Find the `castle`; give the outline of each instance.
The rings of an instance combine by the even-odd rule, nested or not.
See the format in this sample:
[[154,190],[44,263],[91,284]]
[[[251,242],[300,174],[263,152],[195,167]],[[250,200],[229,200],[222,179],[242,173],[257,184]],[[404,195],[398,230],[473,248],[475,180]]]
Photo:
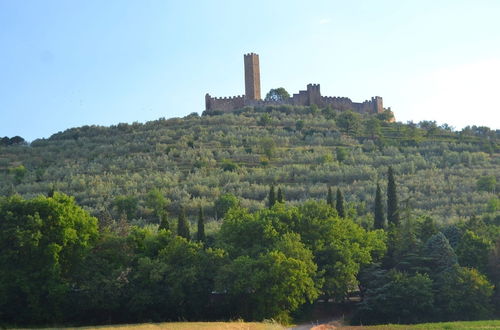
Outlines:
[[314,104],[320,107],[330,107],[337,110],[352,110],[359,113],[380,113],[384,111],[382,97],[376,96],[368,100],[361,103],[352,102],[348,97],[338,97],[322,96],[320,90],[320,84],[308,84],[306,90],[302,90],[298,93],[287,99],[276,101],[261,100],[259,57],[257,53],[244,54],[245,84],[245,95],[229,97],[212,97],[207,93],[205,96],[205,105],[207,115],[214,111],[228,112],[248,106],[286,105],[301,106],[310,106]]

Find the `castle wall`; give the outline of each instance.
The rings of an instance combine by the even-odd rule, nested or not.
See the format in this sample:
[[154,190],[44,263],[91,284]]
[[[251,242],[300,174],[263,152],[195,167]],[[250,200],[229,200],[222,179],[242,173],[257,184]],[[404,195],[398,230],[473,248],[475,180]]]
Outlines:
[[205,97],[206,111],[213,111],[217,110],[226,112],[242,108],[245,106],[262,106],[287,104],[297,106],[310,106],[314,104],[320,107],[331,106],[333,109],[343,111],[348,110],[352,110],[359,113],[380,113],[384,111],[382,98],[377,96],[361,103],[356,103],[345,97],[337,97],[321,96],[320,88],[320,84],[308,84],[306,90],[302,90],[295,94],[289,99],[277,102],[275,101],[265,101],[261,100],[259,57],[256,53],[244,54],[245,82],[245,96],[226,97],[220,98],[212,97],[207,93]]
[[205,100],[206,106],[206,110],[230,111],[243,108],[245,106],[262,106],[287,104],[295,106],[308,106],[315,104],[319,107],[324,107],[329,106],[334,109],[342,111],[351,110],[360,113],[380,113],[384,111],[382,98],[377,96],[361,103],[354,102],[350,99],[346,97],[339,97],[321,96],[319,85],[310,85],[306,91],[299,91],[299,93],[293,95],[290,99],[277,102],[277,101],[252,100],[244,96],[225,97],[217,98],[206,94]]
[[241,108],[245,107],[245,96],[223,97],[218,98],[216,97],[212,97],[208,94],[206,94],[205,99],[205,104],[206,110],[230,111]]

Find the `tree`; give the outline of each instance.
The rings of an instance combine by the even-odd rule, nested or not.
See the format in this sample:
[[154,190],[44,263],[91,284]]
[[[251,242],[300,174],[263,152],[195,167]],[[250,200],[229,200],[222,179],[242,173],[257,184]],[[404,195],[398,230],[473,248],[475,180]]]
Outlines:
[[132,196],[127,196],[121,195],[116,197],[113,203],[114,207],[117,209],[118,213],[119,216],[124,215],[122,214],[126,215],[129,220],[133,219],[137,213],[137,209],[138,201],[136,197]]
[[280,203],[284,203],[284,195],[280,186],[278,189],[276,201]]
[[436,272],[440,272],[452,267],[458,264],[457,257],[453,249],[450,245],[446,237],[440,232],[430,237],[426,244],[425,249],[425,253],[429,260],[430,268]]
[[490,299],[493,293],[493,287],[486,277],[474,269],[466,268],[455,265],[438,274],[434,282],[434,290],[439,293],[435,297],[435,308],[436,314],[441,321],[450,320],[450,321],[459,320],[476,320],[487,319],[492,316],[492,307],[490,304]]
[[366,121],[365,125],[366,131],[369,136],[370,136],[372,140],[381,135],[381,127],[380,120],[375,117],[371,117]]
[[377,229],[383,229],[385,225],[384,209],[383,206],[381,190],[379,183],[377,183],[376,194],[375,193],[374,214],[374,228]]
[[397,197],[396,186],[394,175],[394,172],[391,166],[388,169],[388,175],[387,198],[387,219],[390,224],[399,225],[400,220],[399,217],[398,201]]
[[289,99],[290,97],[289,93],[282,87],[279,88],[271,89],[267,94],[265,98],[265,101],[273,101],[280,102]]
[[333,196],[332,190],[330,186],[328,187],[327,200],[327,205],[331,206],[329,207],[335,208],[335,206]]
[[205,237],[204,218],[203,210],[201,206],[199,208],[198,222],[197,225],[197,240],[201,242],[205,242],[206,237]]
[[348,135],[355,134],[359,129],[361,125],[361,116],[357,113],[354,112],[350,110],[342,112],[336,119],[336,122],[340,129],[346,133]]
[[336,157],[338,162],[341,163],[347,158],[348,154],[347,150],[345,148],[341,147],[337,147],[336,150]]
[[214,208],[216,214],[216,218],[223,218],[229,209],[238,205],[239,201],[237,197],[232,194],[228,193],[221,195],[215,202]]
[[337,188],[336,199],[336,209],[339,216],[339,217],[344,218],[346,217],[346,214],[344,202],[344,198],[342,193],[339,188]]
[[[203,245],[198,243],[189,241],[179,236],[174,236],[165,231],[157,234],[147,232],[147,229],[136,229],[138,244],[135,251],[135,265],[127,276],[129,284],[126,297],[122,303],[126,307],[125,311],[131,314],[130,318],[139,322],[143,322],[147,320],[198,319],[206,319],[213,317],[207,307],[210,303],[214,286],[214,278],[223,261],[223,251],[212,249],[204,249]],[[149,249],[142,249],[145,244]]]
[[181,210],[179,214],[177,228],[177,235],[181,237],[185,238],[189,240],[190,238],[190,233],[189,224],[186,218],[185,212],[184,208],[181,208]]
[[460,239],[456,252],[458,257],[459,265],[467,267],[474,268],[480,271],[481,273],[486,274],[488,266],[488,260],[491,249],[492,251],[492,246],[491,242],[484,238],[477,235],[473,232],[467,229]]
[[14,167],[9,169],[9,173],[13,175],[14,179],[16,184],[20,184],[26,175],[27,171],[27,169],[22,165],[18,165],[20,166]]
[[268,197],[268,204],[269,208],[271,208],[275,205],[276,201],[276,199],[274,185],[271,185]]
[[302,131],[304,127],[305,124],[303,120],[297,120],[295,124],[295,127],[297,131]]
[[276,143],[274,139],[267,137],[266,138],[262,138],[260,142],[260,145],[263,153],[270,159],[274,156],[276,147]]
[[494,193],[496,188],[496,177],[492,175],[490,176],[483,176],[478,179],[476,185],[477,185],[477,189],[481,191],[485,191],[489,192]]
[[160,216],[160,223],[158,229],[159,230],[169,230],[170,228],[169,222],[168,220],[168,216],[166,212],[163,212]]
[[146,199],[147,206],[151,208],[154,212],[157,217],[158,217],[158,221],[161,222],[164,213],[166,213],[167,200],[161,192],[157,189],[153,189],[147,194]]
[[434,306],[433,282],[427,274],[416,273],[415,275],[410,275],[396,270],[392,270],[372,282],[373,287],[369,287],[366,293],[363,301],[360,305],[353,318],[353,323],[358,324],[397,323],[420,323],[431,319]]
[[270,115],[266,113],[262,115],[259,120],[258,123],[260,126],[266,126],[272,123],[272,119]]
[[63,318],[64,303],[74,284],[74,277],[82,262],[98,235],[97,220],[75,203],[74,198],[55,192],[52,198],[41,196],[26,201],[19,196],[14,196],[0,200],[0,270],[0,320],[12,324],[47,324],[51,322],[60,322]]

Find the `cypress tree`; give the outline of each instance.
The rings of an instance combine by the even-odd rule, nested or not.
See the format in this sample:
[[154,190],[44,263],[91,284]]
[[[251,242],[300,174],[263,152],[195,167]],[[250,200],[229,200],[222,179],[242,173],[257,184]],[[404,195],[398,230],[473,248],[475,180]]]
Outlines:
[[189,240],[190,238],[190,234],[189,225],[186,218],[184,209],[182,208],[179,215],[178,220],[177,232],[178,236],[180,236],[185,238]]
[[167,215],[168,214],[164,211],[160,213],[160,222],[158,230],[169,230],[169,224]]
[[199,213],[197,227],[198,231],[197,232],[197,240],[201,242],[205,242],[205,238],[204,220],[204,216],[202,207],[200,205],[199,209]]
[[339,216],[339,217],[344,218],[346,217],[346,215],[344,203],[344,198],[339,188],[337,188],[336,199],[336,209]]
[[284,203],[284,196],[281,189],[282,188],[278,188],[277,197],[277,202],[282,203]]
[[270,208],[272,208],[276,202],[276,199],[274,185],[271,185],[268,199],[269,207]]
[[377,229],[383,229],[385,220],[384,217],[384,212],[382,198],[381,189],[379,183],[377,183],[374,208],[374,228]]
[[387,198],[387,216],[388,222],[398,226],[400,221],[399,218],[399,214],[397,197],[396,186],[394,175],[394,172],[391,166],[388,169],[388,175]]
[[334,202],[333,195],[331,187],[328,187],[327,202],[327,204],[333,208],[335,207]]

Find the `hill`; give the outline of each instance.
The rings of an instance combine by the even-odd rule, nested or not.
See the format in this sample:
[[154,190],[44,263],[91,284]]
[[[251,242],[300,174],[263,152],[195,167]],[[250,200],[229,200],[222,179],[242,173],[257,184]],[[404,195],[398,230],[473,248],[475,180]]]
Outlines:
[[498,204],[496,176],[500,173],[499,140],[500,134],[485,127],[468,127],[457,133],[446,125],[437,126],[435,122],[407,123],[389,122],[390,113],[362,117],[357,113],[333,111],[329,108],[280,106],[261,108],[246,108],[232,113],[199,117],[196,112],[183,118],[161,119],[145,123],[119,124],[111,127],[85,126],[60,132],[47,139],[38,139],[29,144],[13,144],[0,146],[0,196],[16,192],[27,198],[46,193],[53,188],[76,197],[76,201],[101,219],[119,217],[120,209],[117,199],[127,200],[130,206],[128,216],[137,223],[157,222],[153,210],[147,202],[148,193],[155,189],[169,199],[168,210],[171,215],[176,215],[181,205],[194,217],[200,204],[208,216],[216,217],[214,203],[223,193],[231,193],[239,197],[242,205],[253,210],[263,207],[271,184],[281,187],[289,203],[293,205],[310,198],[325,199],[328,187],[340,188],[346,197],[350,213],[370,226],[376,183],[384,180],[388,166],[393,166],[397,177],[398,191],[405,214],[434,216],[438,222],[445,223],[496,209]]

